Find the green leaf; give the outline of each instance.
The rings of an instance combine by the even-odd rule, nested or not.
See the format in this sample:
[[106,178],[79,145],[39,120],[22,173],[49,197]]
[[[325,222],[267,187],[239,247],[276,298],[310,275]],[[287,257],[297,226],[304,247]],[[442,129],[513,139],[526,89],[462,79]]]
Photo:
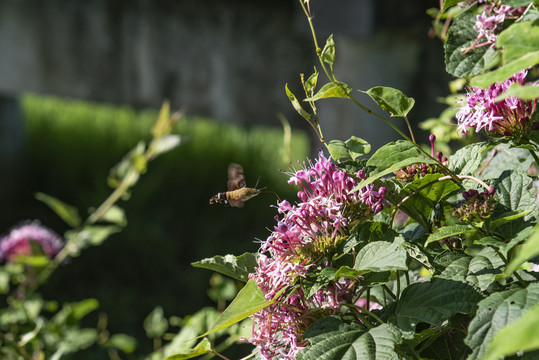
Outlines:
[[104,214],[101,218],[101,220],[115,224],[119,226],[124,227],[127,225],[127,219],[125,213],[123,209],[116,205],[112,205]]
[[356,191],[360,189],[385,175],[389,174],[406,166],[418,163],[423,164],[429,164],[436,163],[436,161],[429,158],[426,158],[420,155],[420,152],[414,144],[406,140],[399,140],[399,141],[386,144],[375,152],[367,162],[367,166],[371,166],[375,167],[375,170],[371,172],[366,180],[362,180],[352,191]]
[[521,266],[525,262],[533,258],[539,254],[539,225],[536,225],[533,234],[526,241],[519,250],[516,256],[511,259],[504,272],[508,277]]
[[242,320],[255,313],[272,304],[274,300],[266,300],[263,293],[258,286],[253,280],[249,280],[246,284],[240,291],[236,297],[232,302],[219,317],[211,329],[199,337],[207,336],[207,335],[230,326]]
[[285,90],[288,97],[291,103],[294,108],[302,117],[308,121],[309,121],[311,116],[308,112],[303,109],[300,103],[295,96],[288,88],[287,83],[285,86]]
[[252,273],[257,265],[258,254],[252,253],[245,253],[239,256],[230,255],[220,256],[216,256],[192,263],[191,265],[195,267],[211,270],[225,275],[243,282],[247,282],[249,273]]
[[527,210],[525,211],[510,211],[501,215],[499,215],[492,219],[489,225],[489,229],[492,231],[496,229],[496,228],[500,226],[508,223],[516,219],[518,219],[527,215],[533,211],[531,210]]
[[46,194],[40,192],[36,192],[34,196],[38,200],[44,203],[60,217],[64,221],[71,227],[74,228],[79,227],[81,223],[80,217],[76,208],[63,202],[56,198]]
[[398,237],[394,242],[378,241],[367,244],[357,253],[354,269],[359,270],[368,270],[376,272],[380,272],[392,270],[407,270],[408,268],[406,264],[407,254],[403,245],[404,239]]
[[164,317],[163,307],[158,306],[146,317],[143,324],[146,334],[148,338],[159,338],[165,333],[168,328],[168,321]]
[[448,279],[438,278],[434,278],[431,282],[426,282],[414,283],[404,289],[395,309],[395,317],[388,320],[394,323],[403,331],[414,331],[417,324],[422,322],[433,325],[437,325],[443,320],[447,319],[458,313],[469,314],[473,314],[477,307],[477,302],[483,297],[473,287],[465,283]]
[[172,126],[174,122],[171,118],[170,113],[170,105],[169,101],[164,101],[158,115],[158,117],[151,131],[154,138],[161,138],[171,132]]
[[328,149],[331,155],[334,160],[338,161],[342,159],[350,159],[354,160],[358,157],[364,155],[369,154],[371,150],[370,144],[366,141],[358,137],[352,136],[351,138],[344,142],[340,140],[331,140],[328,144]]
[[529,223],[537,213],[536,189],[528,189],[531,179],[525,173],[514,171],[505,171],[493,183],[495,190],[495,199],[498,204],[493,217],[495,218],[509,211],[515,211],[519,212],[532,211],[525,216],[498,227],[495,231],[508,239],[512,238],[525,227],[529,226]]
[[348,325],[341,322],[336,318],[323,318],[312,324],[305,333],[305,338],[308,339],[311,345],[300,351],[296,357],[297,360],[323,359],[327,360],[331,359],[354,360],[370,359],[383,360],[390,360],[398,358],[395,348],[396,345],[401,343],[402,338],[399,330],[390,324],[383,324],[367,331],[360,325]]
[[316,101],[320,99],[336,97],[341,98],[350,98],[351,88],[347,84],[340,82],[332,82],[324,85],[318,92],[318,93],[311,97],[306,98],[304,101]]
[[444,12],[451,7],[456,5],[463,0],[444,0],[443,3],[442,12]]
[[449,157],[449,161],[448,168],[457,174],[464,175],[473,175],[479,166],[482,160],[483,156],[483,152],[491,146],[483,142],[477,142],[479,143],[474,143],[461,148]]
[[332,67],[335,60],[336,60],[336,56],[335,43],[333,38],[333,34],[331,34],[328,38],[324,47],[320,55],[322,60],[327,63]]
[[315,66],[314,71],[314,73],[310,76],[304,84],[305,92],[308,96],[313,94],[315,89],[316,88],[319,74]]
[[206,354],[212,352],[212,347],[210,342],[208,339],[204,338],[201,342],[197,344],[197,346],[190,351],[186,353],[173,355],[165,358],[165,360],[183,360],[192,358]]
[[152,158],[170,151],[177,147],[181,142],[181,136],[173,134],[168,134],[170,135],[165,135],[159,138],[151,143],[151,150]]
[[522,86],[518,83],[515,83],[510,86],[508,90],[505,91],[497,97],[493,101],[498,102],[510,97],[515,97],[519,98],[523,100],[533,100],[539,97],[539,87],[532,85],[526,85]]
[[457,77],[467,77],[476,75],[493,66],[498,58],[498,53],[494,48],[487,46],[472,49],[463,55],[464,50],[469,48],[473,44],[477,37],[477,32],[473,29],[476,19],[474,14],[467,14],[459,15],[458,21],[454,21],[448,31],[447,40],[444,45],[446,69],[447,72]]
[[495,70],[475,77],[470,81],[470,85],[475,87],[486,88],[496,82],[501,82],[507,79],[513,75],[525,69],[527,69],[539,63],[539,51],[534,51],[524,55],[517,59]]
[[500,274],[504,263],[494,249],[486,247],[473,257],[467,256],[457,259],[449,265],[446,268],[439,276],[443,278],[464,281],[478,288],[482,291],[485,291],[491,284],[495,282],[496,276]]
[[539,283],[530,283],[527,288],[516,288],[500,292],[496,292],[479,302],[479,306],[476,315],[468,327],[468,334],[464,341],[473,351],[468,360],[484,359],[488,347],[494,337],[503,327],[514,322],[524,315],[535,305],[539,302]]
[[417,246],[411,243],[407,242],[403,244],[409,257],[415,260],[428,270],[430,273],[434,273],[435,271],[434,267],[431,264],[427,255]]
[[388,87],[377,86],[370,89],[365,92],[367,94],[384,110],[390,112],[391,117],[405,117],[414,106],[415,100],[404,95],[400,90]]
[[421,178],[414,181],[406,186],[395,198],[400,198],[399,203],[404,197],[411,196],[405,202],[400,205],[400,209],[427,229],[430,229],[429,221],[434,210],[437,204],[452,193],[460,188],[459,185],[448,179],[441,181],[436,181],[444,175],[442,174],[429,174]]
[[439,228],[430,235],[425,242],[425,246],[433,242],[441,240],[446,238],[460,235],[473,230],[469,225],[459,224],[455,225],[452,225]]
[[535,22],[525,21],[513,24],[499,34],[497,38],[496,45],[499,48],[503,48],[502,58],[504,63],[509,63],[516,60],[529,53],[539,50],[539,27]]
[[[113,234],[121,231],[123,229],[121,227],[114,225],[94,225],[92,226],[86,226],[79,231],[70,231],[66,232],[66,238],[72,241],[76,244],[78,249],[72,249],[77,250],[83,249],[89,246],[96,246],[100,245]],[[75,255],[74,253],[71,255]]]
[[539,326],[539,304],[534,306],[516,321],[504,327],[496,334],[487,348],[484,360],[496,360],[500,358],[522,352],[539,349],[539,336],[537,336],[537,329]]
[[133,353],[136,348],[137,343],[135,338],[131,336],[124,334],[114,334],[105,342],[105,346],[118,349],[127,354]]

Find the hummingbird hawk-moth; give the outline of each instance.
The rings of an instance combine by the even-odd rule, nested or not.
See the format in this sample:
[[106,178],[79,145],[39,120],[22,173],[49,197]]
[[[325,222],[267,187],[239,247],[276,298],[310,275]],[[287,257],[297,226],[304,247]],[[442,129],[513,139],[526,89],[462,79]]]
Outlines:
[[266,188],[259,189],[253,188],[247,188],[242,166],[238,164],[233,163],[228,166],[228,180],[227,185],[228,191],[219,193],[216,195],[210,198],[209,203],[212,204],[218,203],[229,204],[233,207],[244,207],[244,202],[259,194],[259,193]]

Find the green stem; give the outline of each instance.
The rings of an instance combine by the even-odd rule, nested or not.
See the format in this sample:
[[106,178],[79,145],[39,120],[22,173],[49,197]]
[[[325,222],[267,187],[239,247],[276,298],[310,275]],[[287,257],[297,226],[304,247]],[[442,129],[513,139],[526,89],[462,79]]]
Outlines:
[[396,270],[396,276],[397,286],[396,297],[396,301],[398,302],[400,295],[400,290],[401,286],[400,281],[400,271],[398,270]]
[[407,125],[408,129],[410,133],[411,138],[413,143],[416,144],[416,143],[411,126],[411,125],[406,115],[405,114],[404,119]]
[[397,299],[396,295],[388,288],[386,284],[384,284],[383,286],[382,284],[382,289],[383,289],[388,292],[391,297],[395,300]]
[[[522,278],[516,271],[513,274],[517,279],[523,287],[527,287],[528,283],[524,280]],[[507,258],[501,253],[499,249],[495,248],[495,250],[499,257],[501,258],[505,265],[507,265],[509,262]]]
[[529,149],[528,149],[535,161],[535,162],[539,167],[539,158],[535,152],[533,150]]

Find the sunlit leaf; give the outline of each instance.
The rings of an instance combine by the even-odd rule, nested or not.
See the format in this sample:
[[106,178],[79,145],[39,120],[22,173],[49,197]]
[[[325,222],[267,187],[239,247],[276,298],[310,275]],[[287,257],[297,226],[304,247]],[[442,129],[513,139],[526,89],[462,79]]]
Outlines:
[[244,282],[247,282],[249,273],[252,273],[257,265],[258,254],[252,253],[245,253],[239,256],[230,255],[220,256],[215,256],[211,258],[204,259],[197,262],[192,263],[192,266],[206,269],[218,272],[225,275]]
[[336,140],[331,140],[328,144],[328,149],[332,158],[337,161],[343,159],[351,159],[353,160],[360,156],[370,153],[371,147],[369,143],[362,139],[354,136],[346,141]]
[[192,358],[206,354],[212,352],[212,348],[211,344],[208,339],[204,338],[200,343],[198,343],[196,347],[191,350],[191,351],[184,354],[178,354],[170,356],[165,358],[165,360],[183,360]]
[[520,249],[515,257],[511,259],[504,272],[508,276],[518,269],[523,263],[533,258],[539,254],[539,225],[536,225],[535,230],[533,233]]
[[350,98],[351,88],[347,84],[340,82],[332,82],[324,85],[314,96],[306,98],[304,101],[315,101],[326,98],[338,97],[339,98]]
[[502,328],[494,337],[487,348],[484,360],[496,360],[506,356],[515,354],[518,352],[524,352],[539,349],[539,336],[537,336],[537,330],[539,326],[539,304],[534,306],[516,321]]
[[254,280],[249,280],[246,284],[240,291],[236,297],[220,316],[216,322],[209,331],[199,336],[202,337],[232,325],[263,309],[273,303],[273,301],[265,299],[264,295]]
[[478,142],[463,147],[458,150],[452,155],[449,157],[449,161],[448,168],[455,173],[462,175],[473,175],[479,166],[482,160],[483,156],[483,152],[489,148],[489,144],[482,142]]
[[168,328],[169,325],[167,320],[165,319],[163,309],[162,307],[158,306],[146,317],[143,324],[146,334],[150,338],[158,338],[162,336]]
[[465,342],[472,350],[472,354],[468,358],[469,360],[484,359],[488,347],[494,337],[503,327],[516,321],[531,309],[535,305],[539,302],[539,283],[530,283],[527,288],[514,288],[506,291],[496,292],[479,302],[479,306],[476,315],[470,324]]
[[105,346],[118,349],[127,354],[133,353],[135,351],[137,343],[135,338],[131,336],[124,334],[114,334],[105,342]]
[[407,254],[403,244],[404,240],[401,238],[397,238],[394,242],[378,241],[367,244],[357,253],[354,269],[359,270],[369,270],[375,272],[380,272],[392,270],[407,270],[408,268],[406,264]]
[[501,82],[521,71],[533,66],[539,62],[539,51],[534,51],[524,55],[513,61],[495,70],[475,77],[470,81],[470,85],[475,87],[486,88],[496,82]]
[[390,112],[391,117],[405,117],[415,104],[415,100],[404,95],[400,90],[388,87],[377,86],[370,89],[365,92],[368,95],[384,110]]
[[332,67],[336,59],[336,55],[335,44],[332,33],[328,38],[324,47],[320,55],[322,60],[327,63]]
[[425,243],[425,246],[433,242],[438,241],[443,239],[460,235],[473,230],[469,225],[458,224],[456,225],[444,226],[438,229],[431,234],[427,239]]
[[285,90],[288,97],[291,103],[294,108],[304,119],[309,120],[311,116],[308,112],[303,109],[300,103],[292,92],[291,92],[286,83],[285,88]]

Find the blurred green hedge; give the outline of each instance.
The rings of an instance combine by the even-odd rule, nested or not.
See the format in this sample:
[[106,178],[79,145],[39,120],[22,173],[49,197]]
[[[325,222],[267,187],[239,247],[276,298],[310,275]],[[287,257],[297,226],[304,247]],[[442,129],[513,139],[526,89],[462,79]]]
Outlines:
[[[286,184],[287,177],[277,170],[289,168],[289,161],[303,160],[308,155],[309,139],[305,134],[293,131],[290,143],[291,154],[283,153],[283,128],[253,127],[249,129],[199,118],[187,117],[178,123],[174,132],[183,136],[180,147],[151,163],[148,171],[135,187],[128,202],[119,202],[127,213],[128,227],[124,232],[115,235],[101,246],[89,249],[55,274],[45,288],[46,297],[73,301],[95,296],[100,302],[102,310],[108,313],[111,331],[132,334],[143,340],[142,321],[157,304],[163,306],[166,315],[187,315],[210,303],[206,293],[210,272],[190,267],[191,262],[219,254],[237,254],[258,249],[255,239],[265,239],[274,225],[276,212],[270,205],[276,203],[277,197],[271,192],[264,193],[249,201],[243,209],[208,204],[210,196],[226,189],[226,175],[229,162],[236,162],[243,165],[248,186],[253,186],[260,176],[259,187],[266,187],[283,198],[294,198],[297,190]],[[141,139],[149,139],[149,130],[157,115],[157,109],[144,110],[26,94],[20,101],[25,122],[26,148],[23,176],[20,180],[24,194],[16,207],[29,218],[39,218],[46,225],[61,233],[66,228],[47,208],[29,196],[36,191],[47,193],[75,206],[84,215],[89,207],[99,205],[110,192],[106,182],[109,169]],[[139,343],[139,351],[148,350],[143,343]]]

